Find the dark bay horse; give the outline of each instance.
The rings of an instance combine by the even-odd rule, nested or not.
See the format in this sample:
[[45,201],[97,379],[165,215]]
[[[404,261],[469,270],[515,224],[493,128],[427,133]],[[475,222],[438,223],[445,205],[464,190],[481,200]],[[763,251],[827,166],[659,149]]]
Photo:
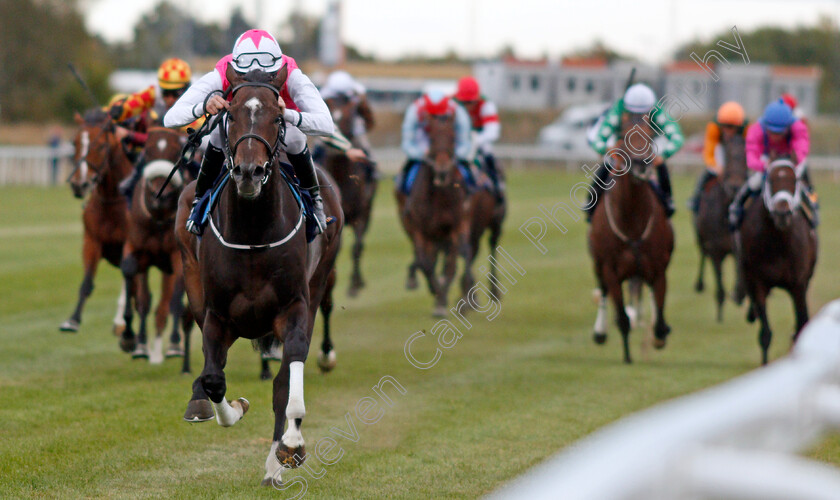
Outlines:
[[[243,398],[229,402],[226,398],[225,368],[228,350],[237,338],[253,339],[263,346],[277,340],[283,343],[283,360],[273,386],[273,408],[275,415],[273,442],[268,456],[263,484],[269,485],[278,480],[283,467],[295,468],[307,457],[300,428],[305,412],[303,393],[303,364],[308,354],[317,308],[321,305],[326,325],[330,311],[322,306],[334,280],[334,263],[338,253],[343,220],[338,192],[323,188],[325,212],[336,217],[336,221],[310,243],[306,242],[303,213],[281,170],[278,158],[285,128],[278,99],[287,75],[287,66],[274,75],[256,71],[240,76],[229,65],[226,75],[231,84],[228,130],[222,129],[228,170],[231,179],[220,194],[208,228],[200,241],[184,228],[194,194],[194,182],[182,193],[176,223],[176,232],[183,259],[186,287],[190,305],[203,336],[204,368],[193,384],[193,393],[184,417],[187,421],[201,421],[215,417],[219,425],[232,426],[246,413],[249,403]],[[321,186],[331,186],[332,178],[319,171]]]
[[[121,267],[125,280],[126,295],[128,300],[125,312],[126,327],[122,336],[126,343],[135,343],[132,321],[134,303],[140,317],[136,346],[131,356],[135,358],[148,358],[154,365],[163,361],[162,334],[166,326],[168,316],[171,310],[173,322],[167,357],[185,355],[180,343],[179,326],[183,311],[183,276],[180,253],[175,240],[174,225],[179,196],[185,183],[181,173],[177,171],[158,198],[157,195],[178,158],[186,135],[176,131],[160,127],[149,128],[147,142],[144,150],[145,166],[143,170],[143,179],[137,184],[129,211],[128,234],[124,248]],[[154,266],[162,272],[161,295],[155,314],[156,338],[151,354],[147,346],[146,320],[151,308],[151,296],[148,283],[148,270]],[[133,288],[137,290],[137,294],[132,293]],[[177,281],[179,290],[175,292]]]
[[[360,260],[363,249],[363,240],[369,224],[373,202],[378,183],[374,174],[373,165],[368,161],[352,161],[346,154],[328,147],[323,166],[335,180],[341,194],[345,223],[353,228],[355,236],[354,244],[352,249],[353,267],[348,293],[351,297],[356,295],[365,285],[360,268]],[[354,121],[359,114],[359,103],[343,96],[326,100],[337,126],[345,137],[354,144]]]
[[[77,304],[73,313],[59,328],[65,332],[77,332],[81,323],[81,314],[85,302],[93,290],[95,277],[99,261],[104,257],[112,266],[119,267],[126,235],[127,221],[127,200],[118,192],[118,183],[132,171],[132,165],[120,141],[115,134],[115,124],[106,113],[97,108],[87,112],[84,118],[77,114],[76,119],[79,129],[74,138],[74,170],[70,180],[71,188],[75,197],[81,199],[87,197],[83,211],[84,232],[82,254],[84,269],[84,277],[79,291]],[[126,302],[124,290],[118,301],[118,308],[114,321],[114,332],[120,334],[124,328],[123,310]],[[133,349],[133,345],[121,343],[121,348],[127,352]]]
[[781,288],[787,291],[793,300],[796,322],[795,341],[808,319],[807,290],[816,264],[818,244],[816,230],[812,228],[801,210],[801,197],[806,195],[793,163],[787,159],[780,159],[769,163],[760,199],[755,199],[746,210],[740,232],[735,235],[741,240],[739,260],[742,267],[745,287],[750,299],[749,321],[760,320],[759,342],[762,352],[762,363],[766,365],[772,336],[767,316],[766,300],[772,288]]
[[[462,292],[466,301],[467,294],[475,282],[472,272],[472,265],[478,253],[481,239],[485,233],[489,232],[488,243],[490,254],[493,258],[490,262],[490,269],[488,283],[490,293],[496,298],[502,297],[498,290],[496,277],[497,273],[495,256],[498,243],[502,233],[502,225],[506,215],[506,198],[499,200],[493,192],[485,189],[479,189],[471,196],[469,213],[470,221],[468,235],[466,241],[462,246],[462,251],[464,259],[464,270],[461,282]],[[479,181],[479,185],[490,181],[482,172]],[[498,173],[501,175],[501,168]]]
[[[430,143],[428,154],[420,166],[410,193],[406,197],[397,186],[395,192],[401,222],[414,247],[414,258],[409,267],[407,289],[417,288],[415,272],[419,268],[427,279],[429,290],[435,298],[434,316],[446,316],[448,291],[455,275],[458,255],[466,241],[470,222],[470,207],[465,183],[455,158],[455,114],[428,116],[427,131]],[[443,254],[443,274],[439,276],[436,270],[439,254]]]
[[[722,175],[710,180],[700,194],[699,209],[694,218],[695,231],[700,252],[700,264],[695,289],[699,292],[704,289],[704,273],[706,258],[710,259],[714,268],[716,286],[717,318],[719,322],[723,320],[723,305],[726,295],[722,279],[722,264],[727,255],[734,254],[734,241],[728,225],[728,208],[738,191],[746,180],[747,172],[744,136],[738,132],[728,137],[721,137],[724,154],[724,166]],[[740,281],[740,272],[737,277]]]
[[620,139],[615,148],[619,151],[614,157],[613,175],[614,185],[605,192],[604,198],[594,211],[588,237],[589,249],[594,261],[594,268],[601,294],[593,338],[597,344],[606,342],[606,302],[608,296],[613,300],[617,324],[622,334],[625,363],[632,363],[629,348],[630,319],[626,312],[622,284],[629,280],[640,290],[640,281],[646,283],[652,288],[655,306],[654,347],[662,349],[671,330],[663,318],[667,285],[666,272],[674,247],[674,233],[663,207],[649,181],[653,173],[654,146],[650,140],[653,134],[646,115],[627,114],[623,121]]

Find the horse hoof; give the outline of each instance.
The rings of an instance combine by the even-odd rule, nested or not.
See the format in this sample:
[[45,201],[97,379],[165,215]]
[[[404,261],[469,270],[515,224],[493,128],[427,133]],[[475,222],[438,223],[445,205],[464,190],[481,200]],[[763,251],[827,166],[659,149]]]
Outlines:
[[274,377],[273,376],[272,372],[269,370],[265,370],[260,373],[260,380],[267,381],[265,380],[270,380]]
[[213,420],[215,416],[211,402],[207,399],[201,400],[193,400],[189,401],[188,406],[184,415],[183,419],[188,422],[192,423],[203,422]]
[[596,344],[601,345],[605,344],[607,340],[607,334],[605,333],[599,333],[595,332],[594,334],[593,332],[593,340]]
[[347,293],[348,297],[354,298],[358,296],[359,290],[360,289],[354,286],[350,286],[352,287],[349,287]]
[[136,346],[136,342],[134,338],[128,339],[122,337],[119,342],[119,346],[122,351],[128,353],[132,353]]
[[80,325],[76,320],[68,319],[59,326],[59,331],[67,333],[74,333],[78,332]]
[[703,282],[697,282],[695,285],[695,291],[699,293],[704,291],[705,287]]
[[126,328],[126,324],[114,324],[112,328],[113,334],[117,337],[121,337]]
[[260,486],[267,487],[274,487],[279,488],[283,486],[283,484],[281,480],[276,480],[275,478],[269,477],[265,478],[261,481]]
[[131,353],[132,359],[149,359],[149,353],[146,344],[137,344],[135,348]]
[[236,400],[229,402],[230,406],[237,410],[237,408],[241,409],[242,415],[243,416],[239,418],[243,418],[251,406],[249,402],[245,397],[241,397]]
[[447,310],[445,306],[436,306],[433,310],[432,315],[433,317],[438,318],[445,318],[447,315]]
[[166,359],[167,358],[180,357],[184,357],[184,351],[180,346],[176,344],[172,344],[167,350],[165,354]]
[[331,350],[328,354],[323,353],[325,352],[320,352],[317,360],[318,366],[323,373],[331,372],[335,367],[337,363],[335,351]]
[[418,282],[416,278],[417,277],[409,277],[406,282],[406,286],[405,284],[407,290],[414,290],[418,288]]
[[301,446],[293,449],[291,449],[282,443],[280,443],[275,453],[278,460],[283,467],[292,469],[298,467],[304,463],[306,459],[306,455],[305,446]]
[[654,338],[653,341],[653,347],[659,350],[663,349],[666,345],[666,341],[664,338],[660,339],[658,338]]

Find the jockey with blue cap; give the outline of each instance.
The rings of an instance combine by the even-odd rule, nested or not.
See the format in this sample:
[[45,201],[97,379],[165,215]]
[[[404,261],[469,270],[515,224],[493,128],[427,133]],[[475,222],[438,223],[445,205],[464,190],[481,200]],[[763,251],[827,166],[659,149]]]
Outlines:
[[408,158],[402,170],[398,184],[399,188],[403,193],[408,194],[410,188],[409,183],[410,172],[421,163],[426,156],[429,146],[429,140],[426,130],[426,126],[430,117],[454,114],[455,124],[455,156],[465,177],[465,181],[470,188],[475,186],[475,180],[468,160],[471,148],[470,136],[471,126],[470,117],[465,109],[440,91],[433,90],[426,93],[411,104],[405,112],[402,128],[402,148]]
[[[333,122],[329,111],[318,90],[308,77],[300,70],[294,59],[282,53],[281,49],[275,38],[266,31],[253,29],[245,32],[235,42],[232,53],[218,61],[214,69],[193,84],[166,114],[164,118],[164,125],[168,127],[178,127],[189,123],[206,113],[213,115],[229,107],[228,101],[222,98],[221,93],[231,88],[226,76],[228,65],[241,75],[256,69],[273,74],[287,66],[288,76],[280,92],[279,102],[286,122],[285,151],[303,188],[308,190],[312,198],[315,211],[314,217],[321,232],[327,225],[314,164],[307,145],[307,135],[330,136],[334,133]],[[199,200],[212,186],[219,174],[225,159],[221,133],[217,127],[210,135],[210,142],[204,156],[196,184],[195,198],[192,211],[186,223],[188,231],[200,235],[203,231],[200,212],[196,209]],[[205,109],[205,100],[209,94],[213,94],[207,101]]]
[[746,200],[758,194],[761,190],[767,165],[771,158],[788,157],[797,165],[796,169],[805,181],[807,196],[802,197],[804,203],[808,206],[810,213],[809,221],[815,226],[817,225],[817,206],[814,194],[807,179],[806,161],[810,148],[810,140],[807,125],[795,116],[792,109],[781,98],[768,105],[759,121],[748,128],[746,138],[746,152],[747,166],[753,173],[737,195],[729,208],[730,229],[735,230],[739,227],[742,219]]

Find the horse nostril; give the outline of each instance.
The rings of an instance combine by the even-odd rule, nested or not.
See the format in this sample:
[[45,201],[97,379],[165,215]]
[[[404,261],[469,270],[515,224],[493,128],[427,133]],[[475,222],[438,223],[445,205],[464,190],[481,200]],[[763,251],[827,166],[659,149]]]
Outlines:
[[265,172],[265,168],[262,166],[257,166],[254,170],[254,177],[262,178],[264,176]]
[[233,168],[232,173],[235,175],[241,175],[242,173],[242,169],[240,165],[237,165]]

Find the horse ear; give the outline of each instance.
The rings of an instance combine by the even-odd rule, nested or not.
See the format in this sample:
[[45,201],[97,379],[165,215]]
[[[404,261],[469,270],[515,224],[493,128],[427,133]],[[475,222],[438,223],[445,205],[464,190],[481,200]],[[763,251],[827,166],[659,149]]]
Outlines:
[[280,90],[286,81],[288,76],[288,65],[284,65],[277,73],[271,83],[275,87]]
[[243,81],[242,77],[239,73],[235,71],[231,63],[228,63],[225,75],[231,87],[235,87]]
[[74,115],[74,120],[77,124],[82,125],[84,124],[84,120],[80,114],[79,112],[75,112]]

